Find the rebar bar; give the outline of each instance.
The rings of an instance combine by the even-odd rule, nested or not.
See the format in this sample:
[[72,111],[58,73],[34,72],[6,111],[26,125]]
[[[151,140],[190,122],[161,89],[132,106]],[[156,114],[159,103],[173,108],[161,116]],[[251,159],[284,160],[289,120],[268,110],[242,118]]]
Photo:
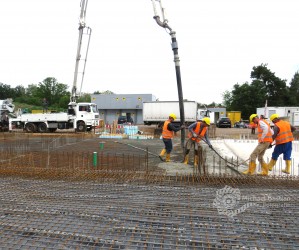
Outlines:
[[[0,233],[0,246],[4,249],[295,249],[299,249],[298,220],[299,178],[292,173],[288,176],[280,174],[267,177],[259,176],[236,175],[225,167],[230,161],[238,166],[239,159],[224,160],[213,156],[208,156],[204,148],[199,156],[202,170],[194,168],[190,171],[170,175],[159,166],[157,141],[149,140],[142,142],[134,141],[135,149],[109,140],[105,141],[105,148],[99,148],[98,139],[84,136],[64,135],[57,139],[47,136],[30,135],[15,137],[11,136],[0,141]],[[92,165],[92,152],[97,152],[97,168]],[[276,168],[282,168],[279,161]],[[173,154],[174,159],[180,158]]]

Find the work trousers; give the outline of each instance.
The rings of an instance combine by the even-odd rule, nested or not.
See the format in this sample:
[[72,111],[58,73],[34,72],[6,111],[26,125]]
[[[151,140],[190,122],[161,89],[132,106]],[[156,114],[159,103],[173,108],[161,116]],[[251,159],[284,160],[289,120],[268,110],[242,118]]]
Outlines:
[[186,141],[185,148],[185,150],[188,150],[188,153],[193,146],[194,148],[194,150],[198,151],[198,148],[201,147],[200,142],[197,142],[193,140],[190,138]]
[[292,146],[292,141],[285,143],[277,145],[276,145],[272,154],[272,158],[273,160],[277,160],[280,154],[283,154],[283,160],[291,160]]
[[265,162],[263,158],[264,155],[267,149],[269,148],[270,142],[262,142],[264,143],[259,143],[251,154],[250,157],[250,161],[251,161],[255,162],[257,158],[261,165],[262,164]]
[[167,154],[171,153],[171,152],[173,148],[172,139],[169,139],[163,138],[163,141],[165,146],[166,152]]

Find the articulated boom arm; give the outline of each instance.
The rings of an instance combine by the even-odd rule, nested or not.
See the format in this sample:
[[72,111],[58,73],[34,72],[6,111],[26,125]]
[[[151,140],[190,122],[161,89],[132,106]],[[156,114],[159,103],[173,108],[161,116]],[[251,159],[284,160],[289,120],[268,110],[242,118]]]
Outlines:
[[[77,98],[81,95],[81,91],[84,77],[85,69],[87,58],[88,51],[91,33],[91,28],[87,27],[86,26],[85,20],[86,16],[86,12],[88,0],[82,0],[81,3],[81,7],[79,25],[79,34],[77,50],[76,60],[74,76],[72,91],[71,96],[71,102],[76,102]],[[79,93],[78,94],[77,83],[79,71],[79,66],[81,59],[81,54],[82,44],[84,32],[85,28],[88,32],[84,33],[88,35],[88,41],[86,47],[86,51],[85,58],[83,58],[84,62],[83,70],[81,73],[82,75],[81,80],[81,84]]]

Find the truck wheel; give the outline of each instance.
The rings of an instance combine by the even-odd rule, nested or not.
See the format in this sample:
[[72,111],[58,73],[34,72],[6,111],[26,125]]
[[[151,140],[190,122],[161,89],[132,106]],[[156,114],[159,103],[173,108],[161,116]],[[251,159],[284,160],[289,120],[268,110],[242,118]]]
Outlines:
[[25,131],[29,133],[33,133],[36,132],[37,128],[35,124],[33,123],[27,123],[25,126]]
[[86,126],[84,122],[83,121],[79,121],[77,124],[77,132],[85,132],[86,130]]
[[42,133],[46,133],[48,129],[46,124],[44,123],[40,123],[38,126],[37,131],[38,129],[38,132]]
[[49,132],[53,133],[58,129],[56,128],[49,128],[49,130],[48,128]]

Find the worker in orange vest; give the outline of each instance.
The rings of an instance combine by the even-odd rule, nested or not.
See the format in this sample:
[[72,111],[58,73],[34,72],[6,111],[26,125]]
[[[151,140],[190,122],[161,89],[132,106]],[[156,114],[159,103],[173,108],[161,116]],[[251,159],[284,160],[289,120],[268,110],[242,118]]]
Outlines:
[[274,123],[274,129],[273,140],[275,140],[276,144],[276,145],[272,154],[271,160],[268,165],[269,170],[272,171],[273,166],[275,165],[278,158],[280,154],[283,154],[283,160],[285,160],[285,164],[286,168],[281,171],[287,174],[290,174],[291,170],[291,160],[292,146],[292,142],[294,139],[292,132],[293,132],[297,129],[294,126],[290,125],[290,123],[286,121],[280,119],[278,114],[273,114],[270,116],[270,120]]
[[251,154],[250,157],[249,167],[248,170],[244,171],[243,174],[247,174],[252,175],[255,173],[256,167],[256,158],[258,158],[258,160],[261,165],[262,171],[259,175],[267,176],[268,174],[268,164],[264,161],[263,157],[266,151],[269,147],[273,141],[272,137],[273,131],[270,127],[269,123],[264,119],[259,119],[258,115],[256,114],[252,114],[249,119],[249,123],[253,123],[257,126],[258,132],[258,144]]
[[165,154],[166,152],[166,157],[165,161],[168,162],[170,161],[170,154],[173,148],[172,139],[174,137],[174,133],[185,128],[185,125],[179,126],[181,127],[176,127],[173,123],[173,122],[176,118],[176,116],[174,113],[170,113],[168,121],[167,119],[162,126],[162,137],[165,148],[163,148],[159,156],[162,161],[164,159],[162,158]]
[[210,118],[206,117],[205,117],[200,121],[196,122],[192,124],[188,127],[189,132],[188,135],[189,139],[187,141],[185,146],[184,159],[184,164],[188,164],[189,158],[190,149],[194,146],[194,166],[197,166],[199,158],[198,154],[198,150],[200,146],[200,142],[203,138],[207,144],[208,144],[211,149],[212,147],[207,134],[207,130],[210,125]]

